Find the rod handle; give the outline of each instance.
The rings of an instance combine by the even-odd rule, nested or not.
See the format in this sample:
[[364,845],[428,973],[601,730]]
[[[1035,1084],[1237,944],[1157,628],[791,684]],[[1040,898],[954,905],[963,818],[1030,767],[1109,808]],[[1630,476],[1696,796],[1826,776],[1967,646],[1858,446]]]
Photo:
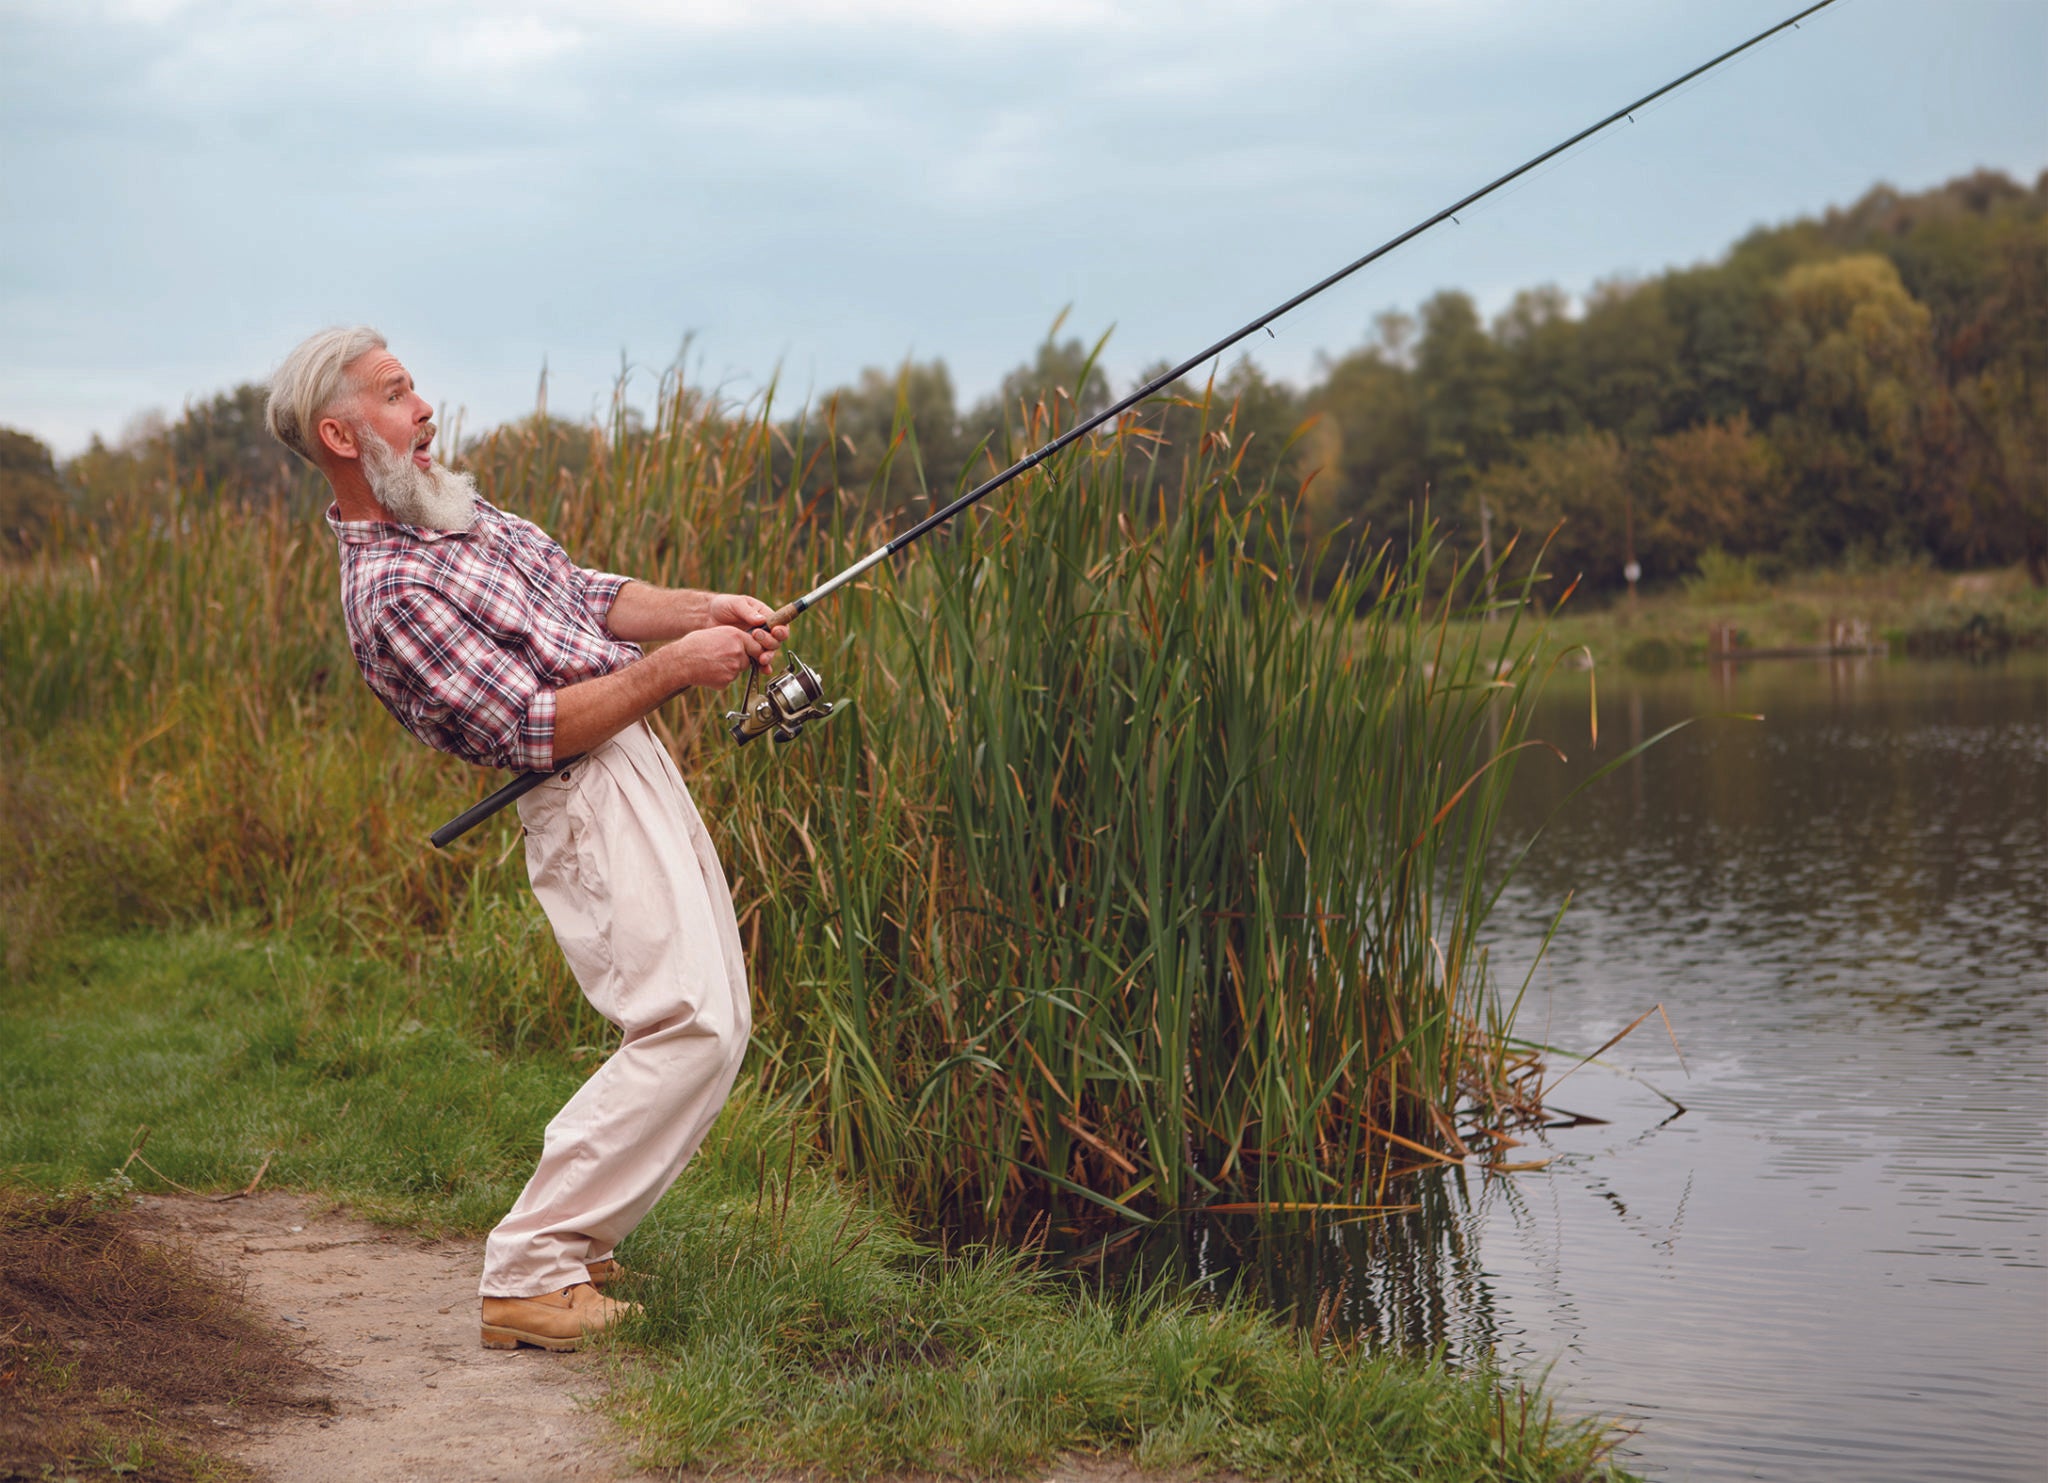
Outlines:
[[444,849],[455,840],[470,831],[544,782],[561,775],[582,758],[578,756],[567,759],[552,770],[522,773],[433,832],[429,838],[436,849]]

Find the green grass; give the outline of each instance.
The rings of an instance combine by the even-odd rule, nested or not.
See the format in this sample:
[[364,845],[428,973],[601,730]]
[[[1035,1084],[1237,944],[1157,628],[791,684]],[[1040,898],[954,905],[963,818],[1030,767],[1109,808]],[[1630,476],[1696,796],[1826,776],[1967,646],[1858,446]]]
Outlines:
[[[798,1109],[761,1093],[749,1076],[683,1180],[624,1247],[647,1311],[611,1349],[610,1415],[651,1466],[774,1467],[854,1479],[914,1471],[977,1478],[1041,1468],[1060,1451],[1109,1452],[1172,1471],[1232,1467],[1261,1478],[1430,1480],[1607,1478],[1609,1435],[1589,1424],[1557,1421],[1527,1388],[1493,1374],[1450,1375],[1426,1357],[1367,1356],[1229,1301],[1198,1303],[1159,1287],[1100,1294],[1035,1271],[1025,1256],[970,1247],[947,1253],[920,1239],[886,1201],[841,1179],[821,1160]],[[0,1000],[0,1172],[39,1187],[238,1189],[270,1155],[266,1182],[345,1200],[377,1216],[435,1230],[477,1232],[506,1208],[538,1150],[541,1126],[579,1078],[569,1055],[496,1050],[459,989],[464,980],[329,953],[290,937],[217,929],[69,943]],[[146,1160],[115,1177],[147,1125]]]
[[[613,1391],[612,1409],[655,1465],[791,1466],[859,1477],[935,1466],[973,1476],[1021,1472],[1062,1451],[1115,1452],[1163,1469],[1235,1468],[1256,1476],[1299,1478],[1550,1478],[1579,1476],[1602,1452],[1593,1431],[1540,1424],[1541,1442],[1516,1448],[1526,1394],[1485,1375],[1451,1379],[1422,1362],[1349,1353],[1279,1326],[1241,1303],[1195,1306],[1159,1288],[1110,1297],[1057,1290],[1009,1257],[939,1258],[841,1193],[799,1185],[786,1209],[773,1175],[763,1195],[741,1185],[674,1204],[633,1245],[653,1254],[648,1316],[635,1336],[652,1351]],[[1511,1426],[1506,1458],[1500,1441],[1503,1404]]]
[[[284,938],[253,939],[220,930],[169,936],[104,939],[67,948],[32,982],[11,990],[0,1016],[0,1170],[45,1187],[88,1186],[113,1179],[146,1129],[142,1156],[168,1182],[208,1190],[241,1187],[269,1156],[266,1184],[316,1191],[427,1228],[474,1230],[492,1223],[517,1193],[538,1153],[540,1128],[577,1085],[577,1071],[563,1058],[496,1055],[421,1004],[397,972],[382,964],[315,954]],[[157,1188],[157,1175],[131,1164],[131,1181]]]

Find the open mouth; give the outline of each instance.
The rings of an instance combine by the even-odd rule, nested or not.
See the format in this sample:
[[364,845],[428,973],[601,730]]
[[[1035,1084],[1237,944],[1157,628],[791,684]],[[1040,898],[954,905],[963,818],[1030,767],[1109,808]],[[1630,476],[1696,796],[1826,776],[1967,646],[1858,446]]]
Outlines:
[[437,430],[431,422],[423,428],[416,439],[412,452],[413,461],[422,469],[431,466],[431,455],[430,450]]

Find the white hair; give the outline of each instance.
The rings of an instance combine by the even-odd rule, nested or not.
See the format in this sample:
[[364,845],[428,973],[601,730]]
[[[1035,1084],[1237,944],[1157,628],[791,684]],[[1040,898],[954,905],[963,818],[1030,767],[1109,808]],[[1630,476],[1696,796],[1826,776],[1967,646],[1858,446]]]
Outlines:
[[359,389],[347,374],[347,368],[367,353],[387,348],[386,340],[375,328],[360,326],[326,328],[308,337],[290,352],[271,379],[265,421],[272,436],[306,461],[319,468],[317,427],[322,418],[330,414],[341,399]]

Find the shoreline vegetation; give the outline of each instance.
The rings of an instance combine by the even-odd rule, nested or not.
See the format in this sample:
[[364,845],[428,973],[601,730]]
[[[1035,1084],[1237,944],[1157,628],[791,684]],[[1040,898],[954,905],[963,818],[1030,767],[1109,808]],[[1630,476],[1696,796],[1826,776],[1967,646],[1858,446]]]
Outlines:
[[1649,593],[1634,604],[1619,598],[1581,612],[1576,601],[1562,606],[1547,619],[1551,641],[1567,650],[1583,646],[1597,668],[1618,665],[1650,671],[1711,662],[1717,633],[1733,637],[1737,653],[1820,651],[1839,637],[1897,657],[1987,659],[2010,651],[2048,649],[2048,589],[2035,587],[2022,567],[1949,573],[1924,563],[1858,565],[1765,576],[1753,560],[1710,559],[1705,570],[1678,588]]
[[[607,1414],[641,1464],[655,1468],[765,1468],[851,1478],[1020,1476],[1063,1453],[1118,1455],[1175,1479],[1216,1470],[1287,1479],[1625,1480],[1611,1455],[1624,1434],[1599,1420],[1560,1419],[1527,1377],[1441,1370],[1426,1356],[1368,1355],[1333,1322],[1284,1326],[1238,1298],[1196,1300],[1161,1280],[1108,1291],[1033,1265],[1028,1250],[931,1244],[874,1190],[839,1177],[818,1155],[803,1111],[765,1094],[750,1074],[681,1183],[622,1251],[648,1313],[609,1346]],[[71,938],[29,979],[13,978],[0,1013],[0,1185],[8,1220],[29,1229],[77,1223],[141,1190],[302,1189],[423,1233],[480,1232],[512,1198],[534,1155],[540,1126],[587,1066],[588,1048],[507,1052],[480,1042],[459,979],[430,964],[361,957],[232,922],[147,936]],[[9,1465],[63,1464],[66,1476],[195,1480],[237,1475],[232,1464],[125,1381],[110,1386],[66,1352],[45,1303],[26,1313],[0,1384]],[[62,1332],[76,1338],[91,1315],[72,1306]],[[122,1343],[150,1344],[128,1317]]]
[[[756,987],[755,1065],[765,1091],[813,1114],[819,1151],[847,1176],[879,1183],[923,1228],[966,1239],[1131,1222],[1209,1202],[1361,1206],[1406,1169],[1513,1147],[1509,1129],[1537,1113],[1538,1066],[1491,987],[1480,933],[1501,880],[1489,863],[1495,819],[1551,661],[1539,626],[1508,616],[1477,646],[1448,641],[1481,610],[1486,575],[1433,542],[1347,569],[1320,605],[1296,600],[1302,562],[1281,497],[1236,479],[1221,407],[1215,437],[1172,490],[1153,483],[1137,427],[1075,447],[1017,499],[959,524],[931,558],[885,574],[805,620],[796,644],[854,702],[797,747],[734,749],[708,696],[669,707],[654,722],[719,831]],[[486,1039],[513,1049],[603,1044],[608,1033],[575,991],[520,878],[512,816],[437,854],[419,843],[436,821],[494,779],[418,749],[362,689],[333,611],[331,553],[298,514],[192,494],[159,523],[69,529],[0,595],[0,648],[14,683],[0,702],[18,763],[0,784],[6,842],[30,868],[4,886],[4,948],[16,966],[68,932],[249,916],[261,929],[321,932],[336,947],[390,956],[445,950]],[[873,547],[876,526],[845,503],[776,532],[771,423],[707,404],[676,382],[653,429],[596,431],[587,477],[571,483],[536,438],[485,493],[537,519],[586,562],[672,584],[787,591]]]

